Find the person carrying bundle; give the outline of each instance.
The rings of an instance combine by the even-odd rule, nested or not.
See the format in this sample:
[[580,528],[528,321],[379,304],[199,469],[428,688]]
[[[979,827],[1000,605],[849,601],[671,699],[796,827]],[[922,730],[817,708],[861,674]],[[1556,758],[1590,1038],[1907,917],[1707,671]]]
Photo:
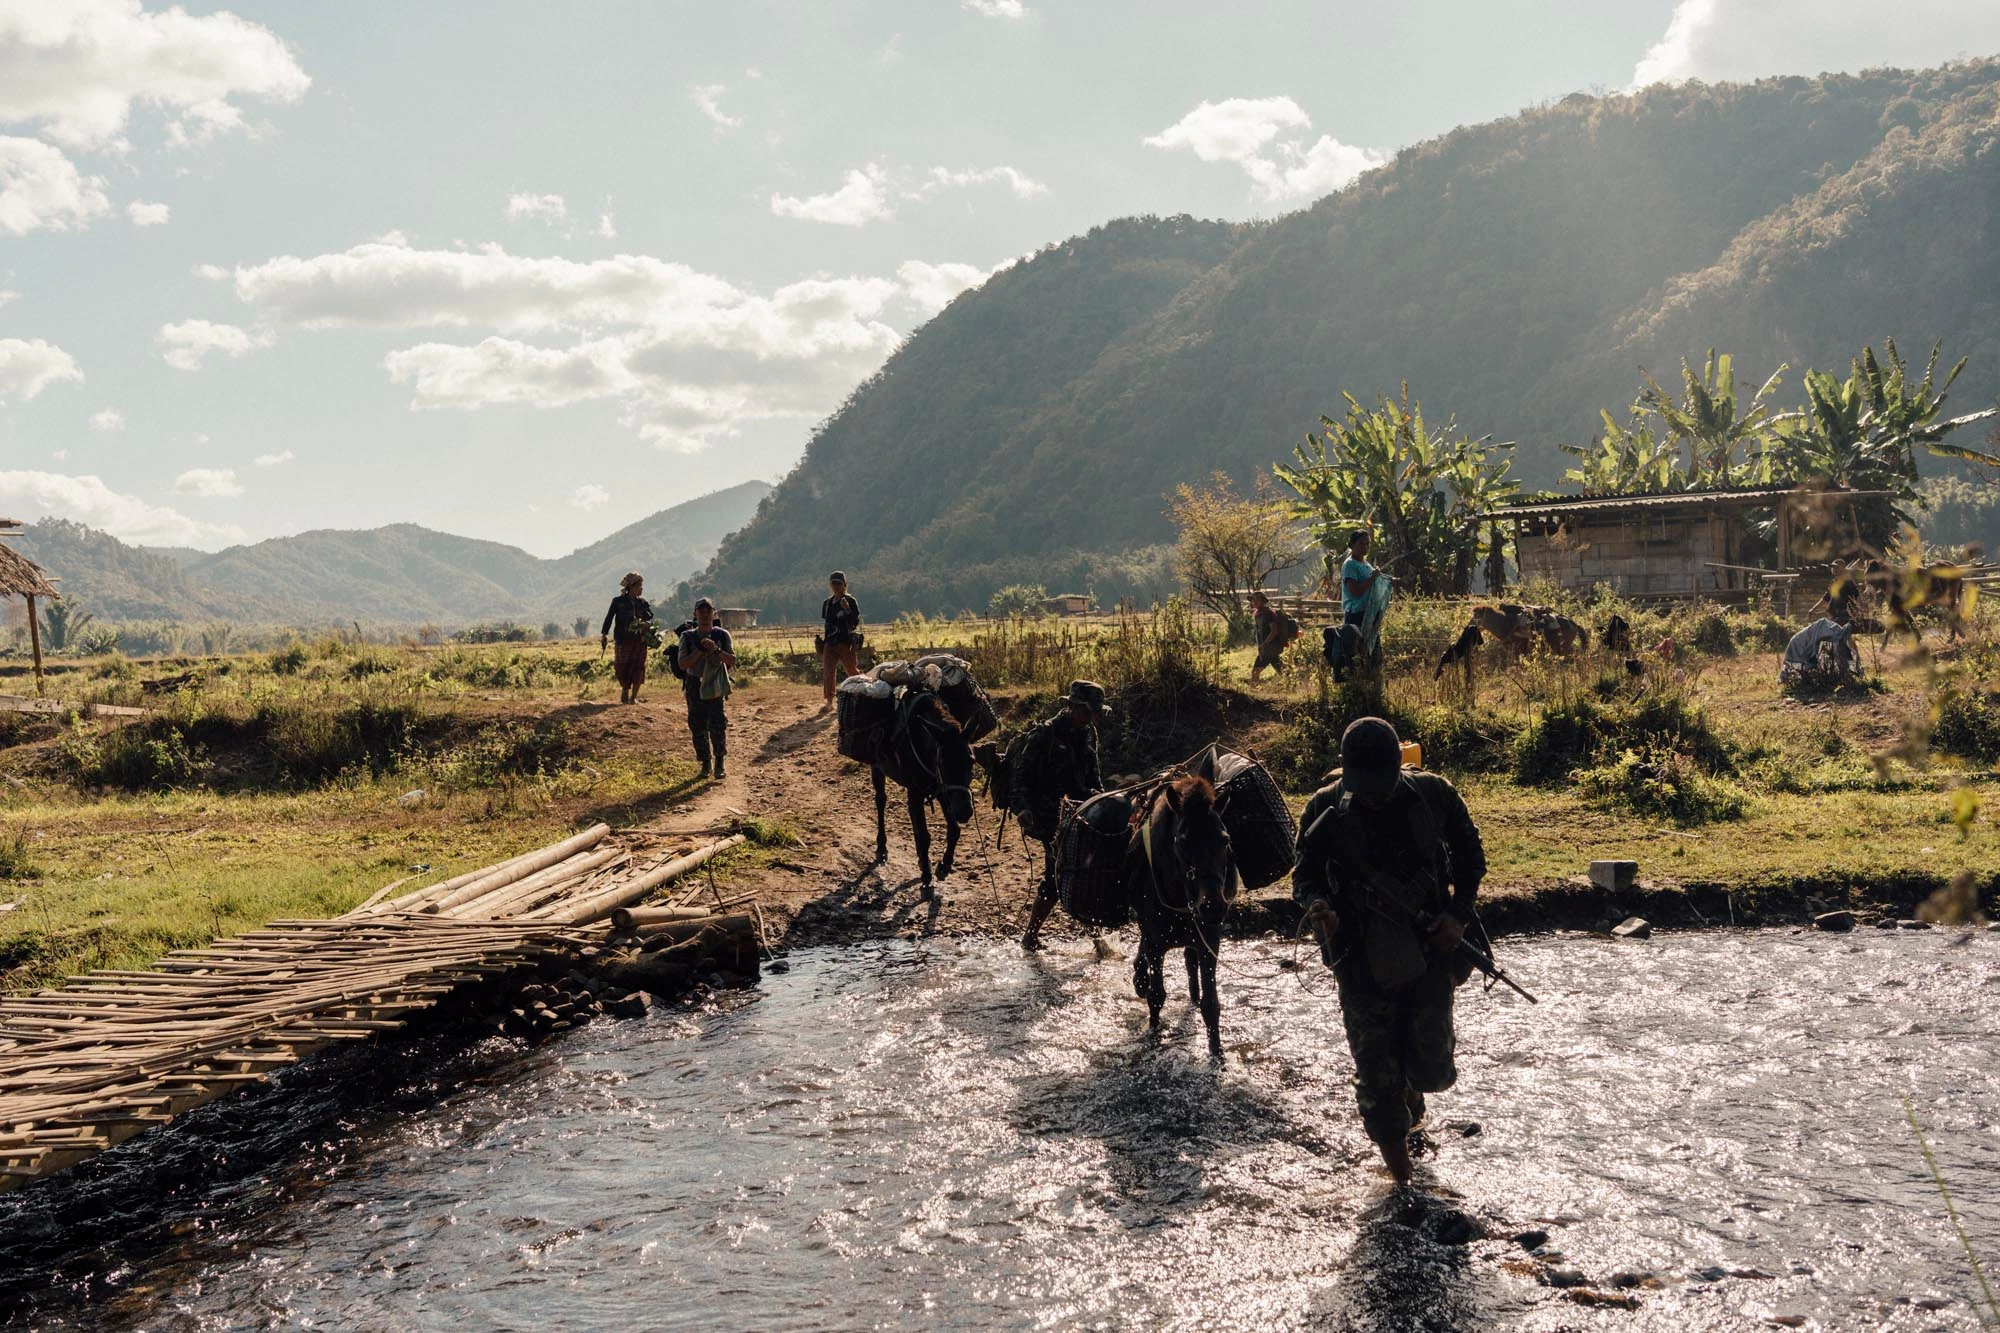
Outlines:
[[1456,789],[1442,776],[1403,767],[1401,741],[1388,721],[1370,717],[1354,721],[1341,737],[1342,766],[1305,806],[1292,891],[1336,976],[1343,1023],[1355,1068],[1356,1100],[1365,1131],[1399,1185],[1412,1178],[1410,1136],[1426,1115],[1425,1095],[1450,1089],[1456,1081],[1453,994],[1474,966],[1463,944],[1486,863],[1479,832]]
[[1062,711],[1018,740],[1019,758],[1009,755],[1009,782],[1023,833],[1043,846],[1043,872],[1021,947],[1032,952],[1040,948],[1039,931],[1059,900],[1055,860],[1061,803],[1065,798],[1080,802],[1103,790],[1097,733],[1100,717],[1109,710],[1102,686],[1086,679],[1072,682]]
[[726,776],[727,727],[726,698],[733,688],[728,671],[737,665],[731,634],[716,622],[714,604],[705,596],[694,603],[695,627],[681,635],[678,663],[685,674],[684,684],[688,721],[695,753],[700,763],[700,777],[721,779]]
[[629,572],[620,580],[621,593],[611,601],[600,630],[600,649],[609,642],[614,645],[614,676],[620,687],[620,703],[636,703],[646,679],[648,655],[657,638],[651,605],[642,596],[644,579],[636,572]]

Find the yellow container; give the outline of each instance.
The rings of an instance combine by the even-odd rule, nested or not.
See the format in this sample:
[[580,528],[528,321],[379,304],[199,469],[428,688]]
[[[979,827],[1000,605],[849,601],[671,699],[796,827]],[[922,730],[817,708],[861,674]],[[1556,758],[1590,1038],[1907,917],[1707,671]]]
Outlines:
[[1401,742],[1401,761],[1404,767],[1421,768],[1422,764],[1422,753],[1420,744],[1413,742]]

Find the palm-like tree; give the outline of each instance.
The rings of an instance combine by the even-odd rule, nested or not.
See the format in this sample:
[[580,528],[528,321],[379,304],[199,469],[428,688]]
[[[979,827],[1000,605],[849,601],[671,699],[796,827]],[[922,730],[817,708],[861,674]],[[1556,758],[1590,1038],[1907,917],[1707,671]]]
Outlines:
[[1691,489],[1757,484],[1770,480],[1774,416],[1768,399],[1789,367],[1781,365],[1752,396],[1746,409],[1739,403],[1731,355],[1708,352],[1699,377],[1684,358],[1682,362],[1683,394],[1678,402],[1649,375],[1642,372],[1644,386],[1638,404],[1657,414],[1666,428],[1668,441],[1677,448],[1684,443],[1690,452],[1686,483]]
[[1579,460],[1579,466],[1566,470],[1563,479],[1581,486],[1585,495],[1647,494],[1687,488],[1687,472],[1678,465],[1678,446],[1660,439],[1647,420],[1643,404],[1633,404],[1630,427],[1621,426],[1608,410],[1599,412],[1605,427],[1603,434],[1587,446],[1559,445],[1562,451]]

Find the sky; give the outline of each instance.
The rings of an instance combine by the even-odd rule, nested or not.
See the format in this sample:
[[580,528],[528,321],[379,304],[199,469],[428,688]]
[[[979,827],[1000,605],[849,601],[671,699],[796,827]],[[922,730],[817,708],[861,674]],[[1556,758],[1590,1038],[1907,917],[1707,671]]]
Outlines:
[[592,0],[356,0],[171,7],[140,0],[0,0],[0,516],[73,518],[135,543],[215,548],[308,530],[411,522],[557,556],[670,505],[792,468],[816,424],[951,297],[1041,246],[1133,213],[1272,218],[1339,188],[1406,145],[1570,94],[1697,78],[1714,81],[2000,54],[2000,2],[1901,0],[1893,27],[1860,0],[1287,0],[1227,6],[1208,0]]

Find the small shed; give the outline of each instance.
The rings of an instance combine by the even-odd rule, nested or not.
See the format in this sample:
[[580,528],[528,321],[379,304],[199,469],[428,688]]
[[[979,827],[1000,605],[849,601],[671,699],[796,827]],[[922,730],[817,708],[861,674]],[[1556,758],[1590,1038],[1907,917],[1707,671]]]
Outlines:
[[1093,598],[1085,593],[1066,593],[1052,596],[1043,600],[1041,604],[1043,610],[1049,614],[1063,616],[1089,614],[1093,608]]
[[760,612],[759,608],[748,608],[733,607],[729,608],[719,608],[716,612],[717,621],[723,628],[732,632],[755,627]]
[[1522,501],[1494,511],[1492,520],[1511,526],[1521,580],[1545,582],[1584,595],[1600,584],[1633,598],[1745,600],[1765,581],[1796,580],[1802,559],[1818,564],[1855,553],[1853,502],[1882,492],[1767,487],[1622,496],[1604,496]]
[[[56,598],[60,596],[49,574],[0,541],[0,597],[22,596],[25,600],[37,693],[42,691],[42,659],[36,602],[38,598]],[[20,535],[22,528],[19,522],[11,519],[0,519],[0,538]]]

